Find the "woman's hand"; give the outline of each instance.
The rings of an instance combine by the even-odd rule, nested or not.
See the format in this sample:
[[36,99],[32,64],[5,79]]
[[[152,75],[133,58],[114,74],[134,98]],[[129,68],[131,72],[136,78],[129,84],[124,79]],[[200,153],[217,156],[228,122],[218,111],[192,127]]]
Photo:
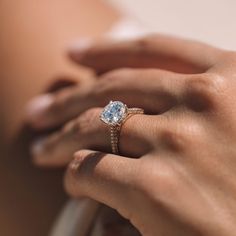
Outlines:
[[[100,111],[87,111],[87,110],[105,106],[111,100],[120,100],[132,107],[140,107],[144,108],[146,114],[161,114],[175,107],[181,98],[181,90],[187,90],[186,82],[195,75],[192,73],[199,73],[207,71],[216,62],[223,52],[215,48],[207,46],[203,44],[190,41],[163,36],[150,36],[136,41],[113,43],[104,42],[93,46],[87,49],[77,48],[71,51],[69,55],[75,62],[92,68],[99,74],[104,73],[97,77],[84,79],[76,86],[72,86],[50,93],[35,98],[29,105],[27,119],[32,126],[38,130],[42,130],[59,126],[64,124],[64,128],[50,136],[40,140],[34,144],[32,149],[35,162],[41,165],[63,165],[69,162],[72,154],[76,151],[83,148],[95,148],[104,151],[110,151],[108,131],[101,123],[100,120],[93,121],[94,116],[96,117]],[[144,145],[138,145],[143,140],[134,140],[133,144],[129,142],[123,153],[126,155],[138,156],[144,152],[137,149],[149,149]],[[188,99],[189,102],[197,103],[197,101],[193,101]]]
[[[97,45],[86,50],[71,54],[74,60],[91,67],[101,73],[114,69],[113,71],[102,75],[90,86],[69,91],[65,90],[53,97],[53,102],[37,116],[30,116],[31,123],[39,128],[47,127],[64,122],[80,114],[78,118],[74,119],[59,132],[44,140],[34,151],[36,163],[43,165],[62,165],[70,161],[72,152],[78,149],[75,158],[69,166],[65,180],[66,189],[73,197],[87,196],[116,209],[137,227],[143,235],[153,236],[160,235],[234,235],[236,222],[236,189],[235,185],[236,171],[236,110],[235,99],[236,54],[217,49],[203,44],[160,36],[153,36],[138,41]],[[127,120],[122,127],[120,139],[120,151],[125,157],[109,154],[110,146],[108,129],[99,119],[101,108],[89,108],[103,106],[110,100],[121,100],[129,106],[144,108],[146,115],[136,115]],[[117,69],[121,67],[134,67],[127,69]],[[84,150],[90,148],[97,151]],[[135,159],[129,157],[140,157]]]

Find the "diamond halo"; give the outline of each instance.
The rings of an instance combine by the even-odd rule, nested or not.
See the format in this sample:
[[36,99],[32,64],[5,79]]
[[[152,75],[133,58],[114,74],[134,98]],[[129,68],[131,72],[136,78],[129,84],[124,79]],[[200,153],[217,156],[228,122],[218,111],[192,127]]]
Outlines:
[[128,109],[126,105],[123,103],[119,101],[110,101],[110,103],[106,106],[104,108],[102,112],[101,113],[100,117],[103,122],[109,125],[115,126],[116,125],[120,125],[121,123],[126,117],[128,113]]
[[119,138],[122,125],[126,120],[129,117],[136,114],[144,114],[144,110],[141,108],[128,108],[123,102],[117,101],[110,101],[110,103],[104,107],[104,108],[100,114],[100,120],[110,127],[110,134],[111,150],[113,154],[119,154]]

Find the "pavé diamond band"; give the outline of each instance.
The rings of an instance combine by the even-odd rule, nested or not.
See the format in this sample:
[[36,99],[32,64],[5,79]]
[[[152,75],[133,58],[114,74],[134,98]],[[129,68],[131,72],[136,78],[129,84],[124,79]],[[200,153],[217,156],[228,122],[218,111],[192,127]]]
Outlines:
[[121,128],[123,123],[131,116],[135,114],[143,114],[144,110],[140,108],[129,108],[123,103],[119,101],[110,101],[110,103],[106,106],[104,108],[100,115],[100,119],[106,124],[109,125],[110,129],[110,135],[111,143],[112,153],[117,154],[119,153],[119,137]]

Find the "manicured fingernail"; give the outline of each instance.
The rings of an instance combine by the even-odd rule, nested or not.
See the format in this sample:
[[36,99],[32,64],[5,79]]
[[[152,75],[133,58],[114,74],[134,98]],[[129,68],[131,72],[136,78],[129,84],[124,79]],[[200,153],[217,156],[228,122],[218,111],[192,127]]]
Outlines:
[[88,49],[90,48],[93,43],[93,40],[90,38],[82,38],[79,40],[70,47],[69,51],[71,56],[76,59],[80,59],[82,53],[83,53]]
[[54,102],[54,98],[52,95],[48,94],[44,95],[42,95],[37,97],[30,101],[26,107],[26,112],[30,120],[38,119],[39,117],[43,115],[52,104]]
[[41,138],[33,142],[32,146],[31,147],[31,151],[32,155],[36,157],[36,156],[40,156],[45,150],[45,138]]

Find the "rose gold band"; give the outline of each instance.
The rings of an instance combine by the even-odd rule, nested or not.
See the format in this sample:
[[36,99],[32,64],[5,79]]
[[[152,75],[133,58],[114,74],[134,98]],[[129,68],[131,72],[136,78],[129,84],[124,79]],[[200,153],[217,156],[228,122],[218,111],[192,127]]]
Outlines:
[[144,112],[144,110],[140,108],[129,108],[128,111],[128,113],[126,117],[122,122],[121,124],[117,125],[110,125],[110,135],[111,145],[112,153],[115,154],[119,154],[119,139],[121,128],[125,121],[132,116],[136,114],[143,114]]

